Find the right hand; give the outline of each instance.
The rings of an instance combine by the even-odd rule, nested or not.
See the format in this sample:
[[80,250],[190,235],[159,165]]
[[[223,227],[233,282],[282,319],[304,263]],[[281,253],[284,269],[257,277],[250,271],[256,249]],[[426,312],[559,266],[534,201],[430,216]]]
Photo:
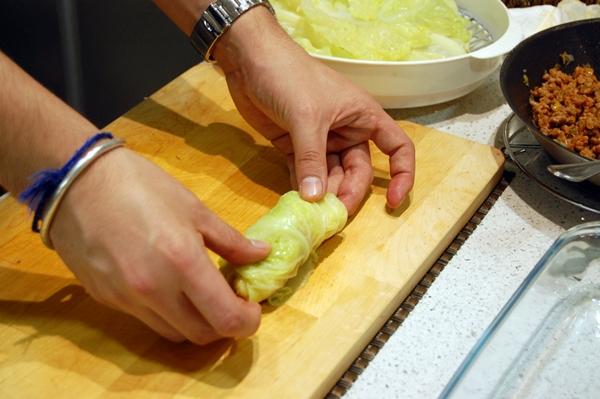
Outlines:
[[135,316],[161,335],[172,341],[188,340],[198,344],[206,344],[224,337],[242,338],[252,335],[259,327],[261,311],[259,304],[247,302],[235,295],[207,254],[206,246],[233,264],[251,263],[263,259],[270,250],[268,244],[251,241],[221,220],[201,203],[195,196],[154,164],[126,149],[116,149],[101,157],[76,180],[63,199],[50,230],[50,237],[59,255],[82,283],[92,297],[102,303]]
[[299,189],[302,198],[311,201],[320,200],[327,190],[333,193],[345,204],[350,215],[356,213],[370,189],[374,173],[369,150],[370,140],[389,158],[390,181],[387,190],[387,205],[394,209],[400,207],[413,186],[415,173],[415,148],[409,137],[367,92],[311,56],[288,36],[265,7],[255,7],[238,20],[215,46],[214,56],[224,72],[230,92],[238,110],[245,120],[287,156],[293,187]]

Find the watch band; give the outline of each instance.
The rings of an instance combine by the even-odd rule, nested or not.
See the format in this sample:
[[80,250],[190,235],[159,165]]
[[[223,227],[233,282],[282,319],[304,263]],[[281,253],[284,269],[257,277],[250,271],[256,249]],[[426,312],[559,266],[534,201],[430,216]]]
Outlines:
[[247,11],[256,6],[262,5],[268,8],[272,14],[276,14],[273,9],[268,0],[216,0],[208,6],[196,24],[190,37],[191,42],[194,47],[206,61],[213,61],[211,54],[212,49],[217,41],[227,30],[235,20]]

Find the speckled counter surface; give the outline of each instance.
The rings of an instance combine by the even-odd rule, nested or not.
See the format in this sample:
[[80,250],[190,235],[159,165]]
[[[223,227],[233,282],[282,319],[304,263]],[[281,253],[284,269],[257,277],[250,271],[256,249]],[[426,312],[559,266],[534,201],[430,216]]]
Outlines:
[[[529,180],[521,173],[517,173],[508,187],[483,221],[436,280],[412,312],[346,394],[344,398],[433,398],[439,395],[476,341],[543,254],[563,231],[580,223],[600,219],[600,215],[584,211],[556,199]],[[498,82],[497,72],[476,91],[463,98],[446,104],[410,110],[395,110],[390,112],[394,117],[426,125],[476,141],[493,145],[500,128],[511,111],[505,103]],[[507,168],[514,171],[509,162]]]

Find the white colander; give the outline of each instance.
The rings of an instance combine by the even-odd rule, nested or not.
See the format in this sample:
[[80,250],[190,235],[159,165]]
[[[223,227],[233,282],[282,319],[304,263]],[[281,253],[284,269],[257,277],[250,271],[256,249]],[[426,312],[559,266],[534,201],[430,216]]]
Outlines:
[[472,91],[487,77],[499,67],[502,55],[508,52],[522,40],[522,34],[518,26],[511,24],[507,9],[500,0],[457,0],[457,4],[463,15],[471,21],[470,28],[473,34],[469,53],[459,56],[435,60],[417,61],[377,61],[357,60],[317,55],[313,56],[344,75],[358,85],[364,88],[385,108],[406,108],[429,105],[448,101],[462,96]]

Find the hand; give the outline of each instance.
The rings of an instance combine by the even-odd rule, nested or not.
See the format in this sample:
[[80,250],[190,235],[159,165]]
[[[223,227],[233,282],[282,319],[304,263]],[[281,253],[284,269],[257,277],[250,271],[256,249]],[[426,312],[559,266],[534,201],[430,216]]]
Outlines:
[[93,297],[100,302],[135,316],[163,336],[174,341],[189,340],[198,344],[205,344],[223,337],[241,338],[253,334],[259,326],[261,309],[259,305],[247,302],[235,295],[208,256],[204,245],[234,264],[252,263],[263,258],[270,252],[267,244],[250,241],[221,220],[198,201],[196,197],[155,165],[126,149],[116,149],[101,157],[77,179],[67,193],[51,226],[50,235],[57,252]]
[[398,207],[411,189],[414,181],[415,158],[413,145],[408,137],[368,94],[310,56],[287,36],[264,7],[257,7],[240,18],[216,45],[214,55],[225,72],[231,95],[239,111],[248,122],[288,156],[293,186],[298,186],[304,199],[313,200],[321,198],[325,190],[335,193],[345,204],[350,214],[355,213],[369,189],[373,175],[368,144],[371,139],[390,159],[391,180],[388,188],[387,203],[392,208]]

